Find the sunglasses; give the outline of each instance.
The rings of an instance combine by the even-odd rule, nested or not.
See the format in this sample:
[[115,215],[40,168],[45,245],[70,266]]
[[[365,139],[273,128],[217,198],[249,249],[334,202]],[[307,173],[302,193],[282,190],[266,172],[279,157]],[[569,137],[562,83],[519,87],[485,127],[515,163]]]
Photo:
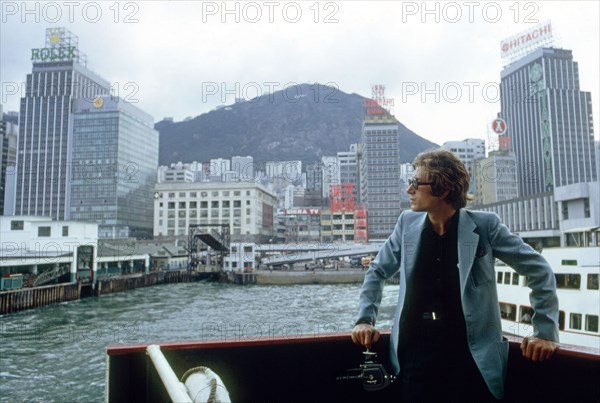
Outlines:
[[430,181],[419,181],[415,179],[409,179],[408,182],[409,187],[411,187],[415,190],[418,190],[418,187],[421,185],[430,185],[433,183]]

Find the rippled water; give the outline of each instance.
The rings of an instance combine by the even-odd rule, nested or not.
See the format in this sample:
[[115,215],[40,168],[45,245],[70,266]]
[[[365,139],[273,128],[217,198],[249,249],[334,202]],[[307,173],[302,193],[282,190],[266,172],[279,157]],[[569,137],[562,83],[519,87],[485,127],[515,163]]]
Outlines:
[[[359,285],[242,286],[213,283],[189,283],[157,286],[51,306],[0,317],[0,402],[101,402],[104,398],[106,357],[105,349],[108,344],[216,339],[253,339],[259,337],[275,337],[296,334],[307,335],[351,330],[356,315]],[[386,286],[380,314],[379,325],[390,326],[397,297],[397,286]]]

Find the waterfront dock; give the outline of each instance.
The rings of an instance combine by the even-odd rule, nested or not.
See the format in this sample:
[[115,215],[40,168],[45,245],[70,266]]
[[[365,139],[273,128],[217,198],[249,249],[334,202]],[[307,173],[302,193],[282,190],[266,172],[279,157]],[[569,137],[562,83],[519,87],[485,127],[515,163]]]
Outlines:
[[365,271],[358,269],[343,269],[339,270],[302,270],[278,271],[260,270],[256,271],[256,284],[263,285],[280,285],[303,284],[335,284],[362,283],[364,277]]
[[8,291],[0,292],[0,315],[46,306],[59,303],[78,300],[87,297],[99,296],[150,286],[162,284],[192,282],[207,278],[209,274],[192,272],[186,269],[178,270],[158,271],[121,276],[116,276],[99,280],[93,287],[91,283],[80,282],[64,283],[34,287],[29,287]]

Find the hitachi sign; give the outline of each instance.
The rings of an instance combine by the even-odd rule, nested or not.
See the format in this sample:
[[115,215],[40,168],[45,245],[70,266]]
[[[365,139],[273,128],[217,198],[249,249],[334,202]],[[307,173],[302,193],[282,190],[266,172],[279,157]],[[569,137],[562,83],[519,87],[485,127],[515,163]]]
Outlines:
[[41,48],[36,49],[32,49],[31,58],[32,62],[58,61],[75,59],[77,57],[75,53],[76,49],[76,46],[67,46],[63,47]]

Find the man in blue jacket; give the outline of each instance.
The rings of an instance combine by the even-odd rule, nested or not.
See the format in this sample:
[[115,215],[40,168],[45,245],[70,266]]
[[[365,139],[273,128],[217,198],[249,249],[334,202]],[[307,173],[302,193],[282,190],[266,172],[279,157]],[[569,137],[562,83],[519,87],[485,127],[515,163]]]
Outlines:
[[413,164],[414,172],[407,191],[410,196],[411,211],[402,212],[394,229],[366,273],[360,296],[359,317],[352,333],[353,341],[368,348],[379,339],[379,332],[374,328],[385,280],[400,271],[399,298],[390,340],[391,362],[400,383],[403,401],[492,401],[503,397],[508,355],[508,342],[503,340],[495,278],[494,263],[497,257],[513,268],[518,274],[527,276],[528,286],[532,289],[530,300],[534,313],[532,320],[534,336],[523,340],[521,349],[524,356],[533,361],[542,361],[550,358],[558,345],[558,302],[554,275],[546,260],[504,226],[496,214],[465,210],[470,177],[462,162],[451,152],[443,149],[419,154]]

